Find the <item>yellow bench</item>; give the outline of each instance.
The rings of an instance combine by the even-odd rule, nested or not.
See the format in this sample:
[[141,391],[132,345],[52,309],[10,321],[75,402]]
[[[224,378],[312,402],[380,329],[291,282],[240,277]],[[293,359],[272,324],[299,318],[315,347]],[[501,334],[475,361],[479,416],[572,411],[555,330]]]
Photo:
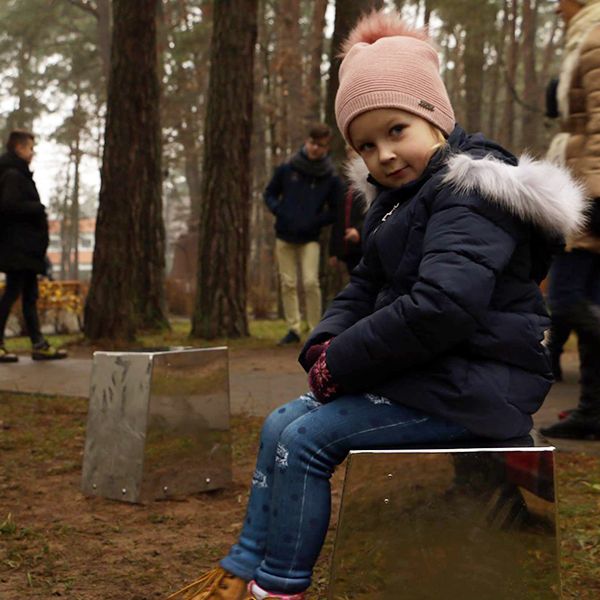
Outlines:
[[[75,280],[52,281],[45,279],[40,279],[38,283],[39,291],[39,296],[37,304],[41,323],[51,318],[58,333],[61,315],[65,313],[71,314],[76,317],[79,329],[82,330],[83,322],[83,309],[89,285],[88,283]],[[12,309],[21,321],[20,303],[18,301]],[[5,283],[0,281],[0,294],[4,289]]]

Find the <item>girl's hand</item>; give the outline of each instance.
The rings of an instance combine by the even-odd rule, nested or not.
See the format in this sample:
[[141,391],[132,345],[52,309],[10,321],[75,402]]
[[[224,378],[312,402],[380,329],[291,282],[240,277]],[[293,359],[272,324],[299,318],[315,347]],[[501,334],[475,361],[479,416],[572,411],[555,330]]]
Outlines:
[[326,362],[326,351],[332,340],[329,340],[322,344],[323,348],[318,358],[309,371],[308,378],[309,387],[318,401],[325,403],[331,400],[332,398],[340,393],[341,389],[340,385],[333,381]]
[[347,228],[345,231],[344,240],[349,242],[358,243],[360,240],[360,235],[359,231],[355,228]]
[[310,370],[317,361],[325,348],[325,343],[321,343],[310,347],[306,352],[305,357],[305,362],[309,370]]

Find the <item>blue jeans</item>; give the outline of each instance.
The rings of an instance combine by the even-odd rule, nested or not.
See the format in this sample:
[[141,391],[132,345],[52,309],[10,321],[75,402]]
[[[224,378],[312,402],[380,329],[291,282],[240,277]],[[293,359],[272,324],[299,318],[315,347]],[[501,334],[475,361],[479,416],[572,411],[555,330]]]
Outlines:
[[321,404],[309,393],[275,410],[266,420],[263,426],[256,468],[253,478],[246,518],[238,541],[220,565],[231,573],[246,580],[255,579],[262,588],[274,592],[294,594],[309,588],[313,568],[323,544],[330,518],[330,478],[335,467],[340,464],[352,449],[382,449],[410,444],[440,442],[473,437],[464,427],[370,394],[341,396],[327,404]]

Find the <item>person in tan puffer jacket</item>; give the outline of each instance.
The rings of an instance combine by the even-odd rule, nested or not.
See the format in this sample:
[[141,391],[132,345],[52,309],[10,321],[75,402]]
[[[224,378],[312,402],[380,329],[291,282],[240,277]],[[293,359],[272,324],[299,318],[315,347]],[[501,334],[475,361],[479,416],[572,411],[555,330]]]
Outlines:
[[557,10],[567,25],[565,51],[557,89],[558,113],[561,119],[562,131],[553,139],[547,157],[568,169],[584,184],[589,204],[587,228],[567,241],[565,252],[557,256],[551,269],[548,299],[552,315],[552,326],[549,345],[553,358],[553,368],[556,378],[560,379],[559,355],[571,329],[577,332],[581,367],[581,392],[578,406],[567,418],[541,430],[546,435],[553,437],[585,439],[590,438],[600,439],[600,6],[600,0],[559,0]]

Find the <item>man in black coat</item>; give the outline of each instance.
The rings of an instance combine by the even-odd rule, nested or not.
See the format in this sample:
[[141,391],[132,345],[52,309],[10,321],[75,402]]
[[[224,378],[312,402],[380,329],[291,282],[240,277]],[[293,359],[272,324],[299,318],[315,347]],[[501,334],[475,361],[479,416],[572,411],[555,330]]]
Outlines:
[[66,358],[66,352],[51,347],[41,333],[37,309],[38,287],[37,276],[46,272],[46,252],[48,244],[48,226],[45,208],[41,201],[29,167],[34,155],[34,135],[27,131],[15,130],[10,133],[7,145],[7,152],[0,157],[0,271],[6,274],[4,293],[0,299],[0,362],[17,362],[17,356],[8,352],[4,345],[4,331],[11,308],[20,295],[22,299],[23,314],[32,345],[32,358],[37,361]]

